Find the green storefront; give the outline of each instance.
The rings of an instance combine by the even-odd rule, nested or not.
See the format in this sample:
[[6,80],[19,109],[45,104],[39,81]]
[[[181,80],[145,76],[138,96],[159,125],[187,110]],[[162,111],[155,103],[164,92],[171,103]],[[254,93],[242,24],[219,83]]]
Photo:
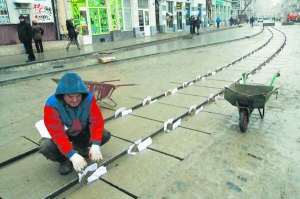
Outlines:
[[103,0],[71,0],[70,4],[71,12],[72,16],[74,20],[74,24],[79,31],[79,34],[84,35],[95,35],[108,34],[110,31],[123,30],[122,0],[109,0],[111,1]]

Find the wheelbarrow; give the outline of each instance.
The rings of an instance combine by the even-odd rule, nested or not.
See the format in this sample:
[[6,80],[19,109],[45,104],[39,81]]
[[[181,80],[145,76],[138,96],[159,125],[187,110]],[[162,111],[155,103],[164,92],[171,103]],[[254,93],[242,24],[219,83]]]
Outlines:
[[233,84],[229,87],[225,87],[224,97],[228,102],[234,106],[237,106],[239,113],[239,126],[241,131],[244,132],[247,130],[249,119],[254,109],[258,109],[261,118],[265,117],[264,116],[265,110],[265,105],[270,98],[272,94],[276,93],[276,100],[278,93],[278,88],[274,88],[273,84],[275,80],[275,78],[280,76],[279,72],[273,76],[271,83],[267,86],[263,85],[246,85],[247,74],[243,74],[243,78],[244,84]]
[[[88,91],[92,93],[95,97],[97,102],[100,103],[101,101],[107,105],[111,107],[115,107],[117,104],[111,97],[112,93],[118,88],[122,86],[132,86],[141,85],[139,84],[120,84],[118,85],[108,84],[108,82],[121,81],[119,80],[108,80],[106,81],[99,82],[89,81],[84,81],[85,86],[86,86]],[[102,100],[107,99],[113,103],[111,104],[107,103]],[[58,84],[58,82],[61,80],[52,78],[52,80]]]

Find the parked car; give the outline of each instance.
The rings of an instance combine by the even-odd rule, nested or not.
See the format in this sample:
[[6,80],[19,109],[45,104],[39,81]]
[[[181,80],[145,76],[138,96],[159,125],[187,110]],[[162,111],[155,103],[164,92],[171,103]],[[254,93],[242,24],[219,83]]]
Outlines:
[[262,22],[263,24],[263,18],[259,18],[258,17],[257,22]]

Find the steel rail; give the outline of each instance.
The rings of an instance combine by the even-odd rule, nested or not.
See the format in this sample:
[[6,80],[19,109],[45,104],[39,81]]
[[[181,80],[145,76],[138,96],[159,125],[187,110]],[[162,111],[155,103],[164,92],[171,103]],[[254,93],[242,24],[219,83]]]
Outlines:
[[[123,151],[117,155],[106,161],[102,163],[102,164],[98,167],[107,165],[111,163],[120,157],[126,154],[128,148]],[[72,187],[73,181],[69,182],[72,183],[66,185],[67,187],[62,188],[63,190],[57,190],[54,195],[54,193],[51,194],[44,198],[48,198],[48,196],[56,197],[63,193],[64,189],[65,191],[68,186],[70,188]],[[225,65],[222,69],[230,66],[246,58],[258,50],[254,50],[254,51],[240,58],[239,58],[230,64]],[[146,140],[146,139],[154,137],[159,134],[159,133],[164,132],[164,128],[161,128],[156,131],[147,137],[145,137],[142,141]],[[271,56],[272,58],[278,54],[282,49],[286,43],[286,37],[284,33],[285,38],[284,42],[278,50]],[[174,119],[175,122],[179,119],[189,116],[189,115],[188,111],[180,116]],[[259,50],[266,46],[272,39],[273,37],[273,32],[268,29],[272,34],[272,36],[265,44],[258,48]],[[209,103],[209,101],[208,100],[203,102],[196,107],[197,109],[204,105],[205,105]],[[254,71],[259,70],[257,69],[266,63],[266,60],[265,62],[259,65],[253,70],[248,74],[250,74]],[[212,97],[215,97],[221,94],[223,94],[224,90],[223,88],[222,90],[217,93]],[[154,98],[154,99],[158,99],[165,96],[166,95],[162,94]],[[140,104],[133,107],[136,109],[142,106],[144,104]],[[105,180],[102,180],[105,182],[109,184],[114,187],[116,187],[116,186],[109,182]],[[201,77],[207,77],[211,76],[211,74],[207,74],[203,76]],[[181,86],[176,88],[179,90],[180,89],[185,89],[183,88],[185,87]],[[197,80],[193,80],[188,83],[193,82],[197,82]],[[218,72],[223,71],[218,69],[215,71]],[[130,193],[129,196],[135,196]],[[207,132],[202,132],[208,134],[210,134]],[[241,78],[240,77],[239,81],[243,79]],[[148,147],[146,148],[153,149],[149,147]],[[124,193],[128,192],[126,191],[126,189]],[[101,177],[98,179],[102,179]],[[110,121],[112,118],[111,116]]]
[[[78,178],[77,178],[64,185],[59,189],[58,189],[43,198],[52,198],[61,194],[78,183]],[[231,66],[248,57],[264,47],[271,41],[273,37],[273,33],[267,28],[272,34],[272,36],[265,44],[248,54],[222,67],[217,69],[212,72],[219,72],[226,68]],[[276,30],[280,32],[284,35],[285,39],[283,43],[279,49],[269,58],[264,62],[248,73],[248,74],[252,74],[254,71],[255,73],[263,66],[264,66],[274,58],[283,49],[286,44],[286,37],[284,33],[274,28]],[[24,153],[14,157],[10,159],[0,163],[0,168],[4,166],[27,156],[38,151],[38,147],[35,148],[30,150]],[[126,149],[102,163],[100,166],[105,166],[109,164],[127,153],[127,147]],[[149,136],[143,139],[144,140],[148,138],[149,137],[153,137],[160,133],[164,131],[164,127],[154,132]],[[134,110],[143,107],[143,103],[135,105],[131,108]],[[186,117],[188,116],[188,112],[187,112],[173,120],[175,121],[181,118]],[[153,98],[153,100],[158,99],[165,97],[165,94],[161,94]],[[118,119],[113,116],[112,116],[105,119],[106,122],[116,119]],[[213,96],[214,97],[215,97],[223,93],[225,89],[223,89]],[[205,101],[196,107],[198,108],[210,102],[206,101]],[[197,81],[201,81],[201,79],[199,80],[193,80],[187,83],[192,83],[190,82],[196,83]],[[210,76],[213,74],[207,74],[202,76],[201,77],[201,78]],[[185,87],[181,86],[176,88],[179,90],[184,88]],[[207,132],[202,132],[208,134],[210,134]],[[237,80],[241,80],[243,78],[241,78]]]

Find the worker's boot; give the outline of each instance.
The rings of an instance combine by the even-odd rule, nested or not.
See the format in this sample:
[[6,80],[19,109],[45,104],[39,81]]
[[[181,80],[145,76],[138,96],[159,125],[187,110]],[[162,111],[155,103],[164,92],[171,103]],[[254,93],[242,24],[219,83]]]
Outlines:
[[66,160],[60,163],[59,167],[59,171],[61,175],[66,175],[70,173],[73,169],[73,167],[72,162],[68,159],[66,159]]

